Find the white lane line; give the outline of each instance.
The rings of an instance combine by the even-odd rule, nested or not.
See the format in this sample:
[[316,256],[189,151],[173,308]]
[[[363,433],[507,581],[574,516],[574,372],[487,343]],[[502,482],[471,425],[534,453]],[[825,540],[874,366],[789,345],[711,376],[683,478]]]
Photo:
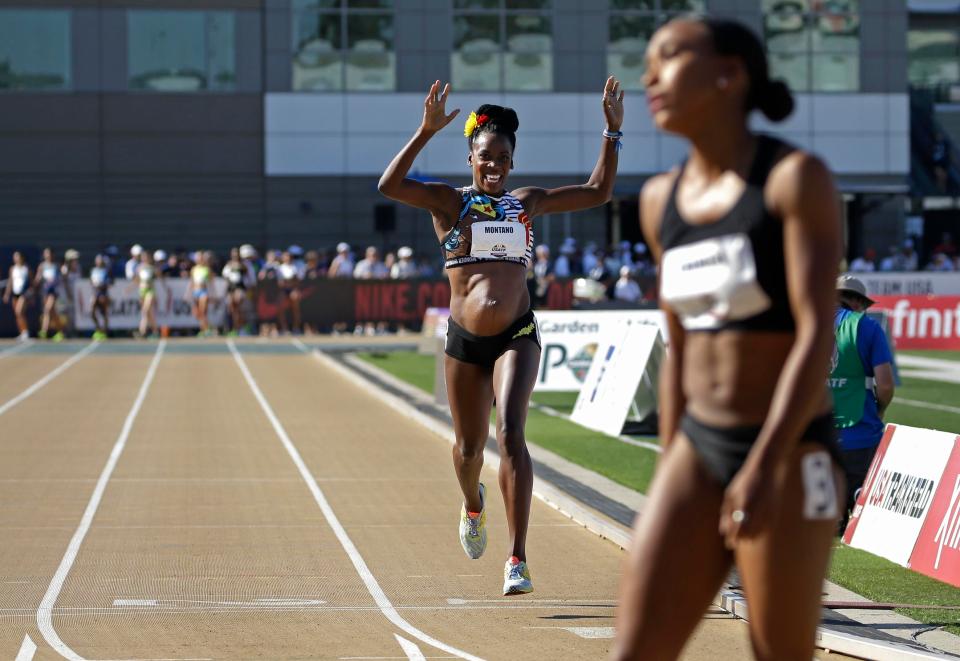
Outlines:
[[567,631],[581,638],[588,639],[613,639],[615,635],[614,627],[561,627],[539,626],[528,626],[524,629],[547,629]]
[[442,642],[421,631],[405,620],[395,608],[369,569],[358,550],[348,535],[298,451],[261,391],[232,339],[228,339],[227,345],[253,393],[272,426],[300,473],[329,524],[354,566],[357,572],[382,613],[396,626],[415,638],[445,652],[470,661],[480,661],[480,658]]
[[32,345],[32,341],[25,341],[17,345],[6,349],[0,352],[0,359],[16,354]]
[[397,634],[393,634],[395,638],[400,645],[406,656],[409,661],[425,661],[425,657],[417,645],[413,642],[409,641]]
[[914,407],[951,412],[951,413],[960,414],[960,408],[947,405],[926,402],[917,400],[907,399],[895,396],[892,402],[894,404],[902,404]]
[[25,635],[24,639],[17,655],[14,661],[30,661],[32,660],[37,649],[36,645],[32,640],[29,635]]
[[[522,603],[529,604],[554,604],[558,606],[599,606],[612,607],[619,603],[615,600],[608,600],[587,598],[581,599],[524,599]],[[455,606],[459,606],[469,604],[516,604],[516,601],[507,599],[474,599],[446,598],[448,605]]]
[[33,394],[91,352],[97,348],[99,342],[92,342],[83,349],[73,355],[63,363],[18,395],[0,406],[0,415],[4,414],[11,408]]
[[166,345],[166,340],[160,340],[136,399],[128,415],[94,490],[78,527],[72,539],[37,611],[37,625],[46,642],[62,656],[73,661],[84,661],[82,657],[75,652],[60,639],[53,626],[52,619],[53,608],[95,515],[108,482],[123,450],[137,416],[153,380]]

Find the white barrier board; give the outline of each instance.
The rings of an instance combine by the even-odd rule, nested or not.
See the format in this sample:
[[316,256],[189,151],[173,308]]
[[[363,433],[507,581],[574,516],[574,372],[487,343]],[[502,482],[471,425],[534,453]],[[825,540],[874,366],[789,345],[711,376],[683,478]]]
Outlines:
[[606,330],[598,346],[598,350],[588,372],[570,418],[574,422],[609,435],[620,435],[639,387],[654,391],[644,393],[646,400],[652,396],[655,407],[656,380],[641,385],[647,365],[652,361],[657,362],[664,349],[659,326],[628,318],[620,320]]
[[636,310],[580,311],[536,311],[542,342],[541,362],[534,391],[580,391],[594,358],[599,343],[604,333],[624,320],[632,320],[638,324],[659,329],[663,338],[667,337],[666,325],[662,312],[658,310]]

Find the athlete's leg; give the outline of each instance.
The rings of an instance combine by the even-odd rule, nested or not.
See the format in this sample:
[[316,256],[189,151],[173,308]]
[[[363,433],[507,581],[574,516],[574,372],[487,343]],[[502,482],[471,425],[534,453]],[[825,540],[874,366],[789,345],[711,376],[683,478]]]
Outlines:
[[[819,444],[803,443],[794,452],[787,466],[777,477],[780,495],[779,510],[770,529],[757,537],[739,542],[735,553],[750,609],[750,632],[755,655],[758,660],[807,661],[813,657],[816,628],[820,620],[822,583],[827,570],[839,512],[844,500],[843,472],[825,456],[818,464],[804,468],[803,458],[814,453],[827,454]],[[806,509],[829,518],[807,518]]]
[[208,295],[202,295],[197,302],[197,306],[199,317],[200,329],[204,334],[208,329],[208,319],[207,315],[208,301]]
[[467,510],[478,513],[482,507],[479,491],[479,477],[483,462],[483,452],[489,433],[489,420],[493,397],[492,380],[492,368],[460,361],[445,354],[445,372],[447,393],[454,425],[456,440],[452,453],[454,465]]
[[620,609],[617,615],[617,636],[614,658],[622,661],[633,660],[655,661],[676,659],[727,575],[732,561],[732,553],[727,550],[719,533],[719,514],[723,493],[722,487],[704,468],[689,441],[681,432],[662,456],[642,512],[636,519],[630,552],[625,561],[619,596]]
[[44,298],[44,302],[41,326],[41,332],[43,336],[46,336],[49,332],[51,321],[52,312],[55,305],[55,297],[52,295],[46,295]]
[[510,555],[525,561],[525,542],[529,519],[533,480],[532,462],[527,448],[524,433],[530,398],[537,376],[540,354],[539,346],[528,339],[523,338],[512,341],[507,350],[497,361],[494,368],[494,391],[496,395],[496,420],[497,438],[500,456],[499,483],[504,501],[511,547]]
[[27,321],[25,313],[26,301],[26,295],[22,295],[17,298],[14,304],[14,310],[18,329],[21,334],[27,331],[28,329]]
[[292,330],[296,332],[301,329],[301,310],[300,306],[301,294],[297,289],[290,292],[290,301],[292,320]]

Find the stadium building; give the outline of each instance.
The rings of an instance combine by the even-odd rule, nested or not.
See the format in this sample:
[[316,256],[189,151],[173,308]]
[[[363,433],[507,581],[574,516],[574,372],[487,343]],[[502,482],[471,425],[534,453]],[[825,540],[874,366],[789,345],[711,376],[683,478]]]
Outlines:
[[[904,238],[911,209],[911,98],[908,88],[908,27],[943,25],[911,11],[906,0],[185,0],[0,0],[0,231],[4,244],[79,248],[86,259],[106,244],[223,249],[245,240],[264,248],[291,244],[329,248],[337,242],[409,244],[422,252],[436,248],[427,214],[391,204],[375,190],[380,172],[419,124],[426,87],[436,79],[452,81],[451,106],[467,111],[486,101],[516,107],[521,120],[512,184],[553,186],[583,181],[596,162],[603,122],[599,96],[607,74],[619,76],[628,91],[624,142],[614,202],[599,210],[543,218],[538,237],[555,246],[566,236],[599,243],[638,239],[635,199],[644,179],[676,164],[684,152],[684,142],[655,133],[647,113],[640,83],[645,45],[659,23],[691,9],[732,16],[753,26],[766,40],[775,75],[787,79],[797,96],[797,111],[775,131],[824,157],[835,171],[845,201],[851,254],[862,249],[870,236],[896,242]],[[414,176],[461,185],[469,181],[460,118],[432,141],[416,163]],[[910,45],[929,43],[910,31]],[[957,24],[948,31],[956,48]]]

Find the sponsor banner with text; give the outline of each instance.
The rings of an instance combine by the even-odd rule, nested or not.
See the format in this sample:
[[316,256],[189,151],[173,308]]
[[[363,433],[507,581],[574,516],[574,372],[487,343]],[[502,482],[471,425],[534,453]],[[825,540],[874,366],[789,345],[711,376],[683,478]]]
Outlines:
[[[156,281],[155,287],[157,326],[175,329],[199,329],[199,323],[193,313],[193,302],[187,298],[189,278],[164,278]],[[119,280],[109,286],[110,305],[109,312],[109,329],[114,330],[133,330],[138,328],[141,315],[139,292],[136,282]],[[75,282],[73,314],[74,327],[79,331],[91,331],[95,328],[91,315],[94,290],[88,278]],[[212,326],[220,326],[224,323],[225,313],[224,297],[226,290],[226,282],[218,277],[210,293],[208,308],[208,318]]]
[[960,274],[948,272],[920,272],[877,273],[852,273],[859,279],[863,281],[871,298],[878,296],[960,296]]
[[955,450],[957,434],[899,425],[888,425],[882,442],[872,464],[844,537],[844,541],[851,546],[862,549],[909,568],[916,544],[923,530],[927,527],[927,519],[943,488],[953,486],[943,484],[945,470]]
[[602,335],[625,320],[658,327],[662,336],[666,337],[665,319],[659,310],[614,310],[608,311],[536,311],[542,342],[540,369],[535,387],[535,391],[564,391],[579,392],[590,368]]
[[[960,350],[960,296],[872,296],[877,304],[871,308],[871,312],[882,310],[887,313],[892,339],[897,349],[925,349]],[[960,274],[956,278],[960,281]]]
[[960,588],[960,437],[956,437],[953,450],[950,456],[919,535],[909,563],[909,568]]

